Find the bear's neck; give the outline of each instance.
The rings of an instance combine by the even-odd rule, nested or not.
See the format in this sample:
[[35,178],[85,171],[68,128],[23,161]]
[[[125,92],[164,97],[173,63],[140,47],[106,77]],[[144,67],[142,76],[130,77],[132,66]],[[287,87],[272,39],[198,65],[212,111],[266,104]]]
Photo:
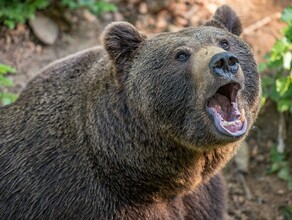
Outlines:
[[207,181],[212,176],[228,161],[227,155],[231,155],[229,151],[233,151],[235,147],[214,149],[207,152],[193,150],[167,137],[160,134],[153,129],[148,127],[146,122],[128,109],[124,102],[116,98],[115,102],[110,103],[105,100],[104,105],[105,111],[94,112],[94,135],[89,135],[93,138],[91,143],[94,156],[94,163],[97,170],[98,179],[112,184],[107,186],[110,192],[114,192],[116,197],[120,197],[121,201],[127,201],[131,203],[159,202],[168,200],[176,196],[190,193],[203,182]]

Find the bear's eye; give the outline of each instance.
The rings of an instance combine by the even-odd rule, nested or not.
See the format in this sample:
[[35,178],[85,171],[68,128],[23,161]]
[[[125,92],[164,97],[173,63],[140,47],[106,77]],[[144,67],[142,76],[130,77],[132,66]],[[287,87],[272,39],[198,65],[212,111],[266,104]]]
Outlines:
[[190,55],[191,54],[189,54],[185,52],[178,52],[176,55],[176,59],[179,61],[183,61],[181,62],[187,61]]
[[226,40],[224,39],[220,41],[220,46],[225,50],[229,50],[230,46],[229,47],[229,42]]

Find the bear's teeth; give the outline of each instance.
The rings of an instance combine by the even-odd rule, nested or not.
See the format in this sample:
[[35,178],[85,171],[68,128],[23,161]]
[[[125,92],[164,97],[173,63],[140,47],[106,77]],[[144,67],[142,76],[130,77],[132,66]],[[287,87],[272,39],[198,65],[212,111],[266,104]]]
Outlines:
[[243,122],[241,120],[237,120],[235,121],[230,121],[232,122],[224,121],[223,120],[222,124],[224,127],[231,126],[242,125]]
[[222,125],[225,127],[229,125],[231,124],[229,123],[231,122],[223,121]]
[[229,121],[224,121],[223,124],[224,127],[234,125],[236,125],[237,121],[227,122]]

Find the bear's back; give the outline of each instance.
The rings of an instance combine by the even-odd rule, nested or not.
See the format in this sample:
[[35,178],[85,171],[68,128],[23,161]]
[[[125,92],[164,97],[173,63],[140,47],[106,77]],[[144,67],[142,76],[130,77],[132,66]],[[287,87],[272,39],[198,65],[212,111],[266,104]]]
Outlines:
[[[100,46],[70,56],[53,63],[46,68],[29,83],[16,102],[10,105],[0,108],[0,212],[2,217],[6,219],[25,218],[36,218],[54,213],[54,218],[58,218],[58,214],[72,218],[80,216],[80,212],[89,217],[92,213],[91,207],[95,206],[91,202],[98,200],[95,196],[99,186],[91,170],[91,165],[87,157],[88,152],[81,147],[86,145],[85,128],[85,120],[88,103],[88,94],[98,94],[101,90],[103,78],[109,74],[109,62],[105,52]],[[68,210],[67,215],[63,210]],[[16,214],[12,211],[18,210]]]
[[[109,61],[103,48],[99,47],[95,47],[85,51],[80,52],[59,60],[51,64],[41,71],[33,80],[29,82],[25,89],[21,93],[16,102],[10,105],[0,108],[0,147],[10,134],[19,136],[20,126],[27,132],[29,127],[25,128],[25,125],[28,125],[30,120],[32,119],[43,127],[46,125],[46,121],[51,120],[60,122],[67,117],[72,117],[73,111],[78,111],[84,107],[88,93],[99,93],[103,78],[109,73]],[[60,119],[55,118],[60,116]],[[33,125],[38,125],[32,122]]]

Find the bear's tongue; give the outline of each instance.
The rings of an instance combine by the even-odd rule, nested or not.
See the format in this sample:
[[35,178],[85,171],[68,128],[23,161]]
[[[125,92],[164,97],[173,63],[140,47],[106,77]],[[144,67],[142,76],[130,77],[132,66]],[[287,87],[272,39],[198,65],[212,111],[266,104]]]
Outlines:
[[207,105],[208,109],[212,114],[214,118],[216,127],[218,128],[225,133],[232,134],[230,135],[236,136],[241,135],[246,126],[245,123],[245,114],[243,109],[242,112],[239,111],[236,99],[236,97],[233,102],[226,96],[217,92],[217,93],[210,98]]

